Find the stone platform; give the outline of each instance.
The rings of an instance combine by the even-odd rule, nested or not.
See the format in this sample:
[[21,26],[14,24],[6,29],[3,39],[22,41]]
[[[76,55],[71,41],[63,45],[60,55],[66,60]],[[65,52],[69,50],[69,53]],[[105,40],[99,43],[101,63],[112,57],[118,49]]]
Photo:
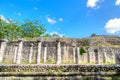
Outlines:
[[63,64],[59,65],[55,64],[25,64],[20,65],[16,64],[3,64],[1,65],[0,66],[0,79],[3,80],[87,80],[85,79],[92,80],[97,80],[95,79],[103,80],[107,79],[112,80],[119,80],[120,78],[120,65],[86,65],[70,64]]

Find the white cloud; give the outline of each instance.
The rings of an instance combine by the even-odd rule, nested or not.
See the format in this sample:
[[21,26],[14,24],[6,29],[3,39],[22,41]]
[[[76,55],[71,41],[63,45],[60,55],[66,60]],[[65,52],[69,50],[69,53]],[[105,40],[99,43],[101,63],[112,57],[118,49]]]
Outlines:
[[47,21],[51,24],[55,24],[56,22],[57,21],[51,18],[47,17]]
[[0,19],[4,20],[5,22],[5,17],[2,15],[0,15]]
[[59,21],[63,21],[63,18],[59,18]]
[[19,16],[21,16],[21,13],[19,12],[16,14]]
[[9,21],[3,16],[5,15],[0,15],[0,19],[1,19],[7,23],[9,23]]
[[115,5],[119,6],[120,4],[120,0],[116,0]]
[[113,18],[115,19],[111,19],[106,23],[105,28],[108,34],[109,33],[113,33],[111,34],[119,33],[120,31],[120,18]]
[[87,7],[94,8],[96,7],[99,8],[99,6],[95,5],[101,0],[88,0],[87,3]]

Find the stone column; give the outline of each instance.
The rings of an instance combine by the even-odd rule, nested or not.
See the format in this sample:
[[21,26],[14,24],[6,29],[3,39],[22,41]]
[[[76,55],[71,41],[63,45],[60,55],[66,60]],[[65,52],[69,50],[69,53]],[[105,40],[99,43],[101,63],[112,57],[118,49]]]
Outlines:
[[95,63],[97,64],[100,64],[100,60],[99,57],[100,59],[99,53],[99,49],[97,48],[98,49],[94,49],[95,55],[95,61],[96,59]]
[[57,59],[56,64],[60,64],[61,62],[61,45],[59,40],[55,41],[57,42]]
[[0,53],[0,63],[3,62],[3,58],[5,53],[6,45],[6,40],[1,40],[1,44]]
[[15,45],[14,48],[14,54],[13,59],[13,63],[16,63],[17,57],[18,45]]
[[120,54],[119,49],[116,49],[115,52],[115,61],[116,59],[115,63],[117,64],[120,64]]
[[19,64],[21,63],[22,56],[23,46],[23,42],[24,41],[20,40],[18,42],[18,48],[17,59],[16,63]]
[[80,62],[80,47],[77,47],[77,56],[76,63],[79,64]]
[[66,50],[67,54],[67,62],[71,61],[70,60],[70,57],[69,59],[70,56],[69,57],[70,54],[70,46],[67,42]]
[[75,47],[73,47],[73,61],[75,64],[76,60],[76,56]]
[[103,62],[106,63],[107,61],[106,49],[103,49]]
[[64,44],[63,49],[64,54],[63,57],[63,61],[64,63],[68,62],[68,55],[67,44]]
[[72,43],[73,51],[73,61],[75,64],[76,60],[76,55],[75,46],[76,46],[74,42]]
[[31,63],[32,61],[33,49],[33,43],[30,44],[30,49],[29,60],[28,62]]
[[95,53],[93,47],[91,47],[88,49],[89,57],[89,63],[95,63],[96,62],[95,57],[96,54]]
[[42,40],[37,40],[38,44],[38,52],[36,60],[37,64],[40,64],[41,50]]
[[44,63],[46,63],[47,53],[47,47],[45,45],[44,50]]
[[85,50],[87,51],[87,62],[90,63],[90,56],[89,49]]
[[113,56],[113,63],[115,63],[115,54],[114,49],[111,49]]

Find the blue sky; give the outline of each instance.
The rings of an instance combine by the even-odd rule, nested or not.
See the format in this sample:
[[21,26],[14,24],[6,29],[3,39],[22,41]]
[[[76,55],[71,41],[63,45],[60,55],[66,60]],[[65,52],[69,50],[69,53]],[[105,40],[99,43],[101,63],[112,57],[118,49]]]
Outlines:
[[91,35],[92,33],[110,35],[120,35],[120,0],[0,0],[0,15],[3,20],[5,20],[8,18],[14,19],[22,22],[23,21],[26,19],[37,20],[41,20],[42,22],[45,26],[43,26],[47,29],[47,33],[53,34],[54,33],[61,35],[61,36],[64,35],[68,37],[79,38],[83,37],[87,37]]

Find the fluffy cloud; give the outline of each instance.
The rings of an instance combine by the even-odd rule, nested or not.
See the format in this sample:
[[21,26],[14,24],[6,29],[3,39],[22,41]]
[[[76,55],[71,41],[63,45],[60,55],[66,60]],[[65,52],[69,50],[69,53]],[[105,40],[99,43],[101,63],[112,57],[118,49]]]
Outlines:
[[116,0],[115,5],[119,6],[120,4],[120,0]]
[[55,24],[56,22],[57,21],[51,18],[47,17],[47,21],[51,24]]
[[87,7],[93,8],[98,7],[99,9],[99,6],[95,5],[101,0],[88,0],[87,3]]
[[59,18],[59,21],[63,21],[63,18]]
[[3,16],[5,15],[0,15],[0,19],[1,19],[7,22],[8,23],[10,22]]
[[5,22],[5,17],[2,15],[0,15],[0,19],[4,20]]
[[115,19],[111,19],[106,23],[105,28],[107,32],[107,33],[111,33],[114,34],[120,32],[120,18],[113,18]]

